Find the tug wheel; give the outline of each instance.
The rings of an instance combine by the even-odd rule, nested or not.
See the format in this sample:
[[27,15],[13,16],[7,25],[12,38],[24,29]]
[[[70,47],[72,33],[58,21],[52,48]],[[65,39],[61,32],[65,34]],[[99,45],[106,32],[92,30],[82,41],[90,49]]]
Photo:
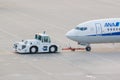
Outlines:
[[53,45],[54,46],[50,46],[49,51],[51,53],[53,53],[57,52],[57,48],[58,50],[57,46]]
[[91,51],[91,47],[89,46],[87,46],[86,49],[86,51]]
[[30,49],[30,53],[37,53],[38,52],[38,48],[36,46],[32,46]]

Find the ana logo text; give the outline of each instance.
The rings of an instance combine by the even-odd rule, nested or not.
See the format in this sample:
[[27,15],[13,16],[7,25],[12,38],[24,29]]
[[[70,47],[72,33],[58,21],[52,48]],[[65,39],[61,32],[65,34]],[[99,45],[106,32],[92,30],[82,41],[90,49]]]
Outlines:
[[117,23],[112,22],[114,23],[105,23],[105,25],[103,26],[108,27],[120,27],[120,22],[115,22]]

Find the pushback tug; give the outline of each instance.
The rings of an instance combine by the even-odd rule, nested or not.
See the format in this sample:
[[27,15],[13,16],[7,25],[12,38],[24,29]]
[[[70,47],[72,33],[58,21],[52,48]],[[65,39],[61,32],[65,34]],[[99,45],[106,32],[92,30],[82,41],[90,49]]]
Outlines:
[[58,52],[58,45],[57,45],[53,43],[51,43],[51,38],[50,40],[49,34],[48,36],[45,32],[41,34],[37,33],[39,34],[35,34],[35,39],[22,40],[22,42],[17,42],[14,44],[14,48],[16,52],[21,53],[32,53],[43,52],[47,52],[54,53]]

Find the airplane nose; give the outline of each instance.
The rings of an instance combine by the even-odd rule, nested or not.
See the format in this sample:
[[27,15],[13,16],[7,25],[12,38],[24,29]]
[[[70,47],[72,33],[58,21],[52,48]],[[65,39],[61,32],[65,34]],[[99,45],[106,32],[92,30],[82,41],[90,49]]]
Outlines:
[[70,38],[71,37],[70,32],[67,32],[66,35],[67,38]]
[[67,31],[66,36],[67,38],[72,39],[73,37],[73,30],[72,30],[68,32]]
[[66,37],[69,39],[74,40],[72,41],[76,41],[77,37],[76,37],[78,34],[75,29],[73,29],[71,30],[66,33]]

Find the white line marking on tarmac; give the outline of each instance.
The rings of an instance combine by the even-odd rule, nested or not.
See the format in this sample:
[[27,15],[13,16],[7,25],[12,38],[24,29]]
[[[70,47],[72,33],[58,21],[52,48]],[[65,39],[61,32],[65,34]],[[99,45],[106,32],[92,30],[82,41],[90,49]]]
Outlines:
[[[15,11],[17,14],[20,13],[18,14],[28,18],[32,19],[37,22],[40,23],[41,22],[40,19],[38,19],[33,16],[26,14],[23,12]],[[21,39],[23,38],[17,36],[17,35],[10,33],[4,30],[0,29],[0,31],[5,33],[16,38]],[[54,24],[54,25],[49,23],[48,25],[47,23],[47,26],[51,26],[55,28],[58,28],[65,31],[66,30],[67,30],[64,26],[63,28],[61,27],[56,27],[58,26]],[[56,36],[52,37],[51,35],[52,38],[56,40],[56,42],[62,43],[64,43],[59,40],[54,37]],[[41,24],[44,23],[43,21]]]
[[48,75],[52,75],[53,74],[49,72],[45,70],[44,70],[38,66],[31,64],[31,62],[25,62],[27,63],[38,70]]
[[[92,75],[89,75],[87,74],[91,72],[86,71],[88,70],[83,69],[79,66],[75,65],[71,62],[70,61],[66,61],[63,57],[54,57],[60,60],[62,60],[68,64],[66,65],[70,65],[77,68],[81,69],[81,72],[73,73],[65,73],[62,75],[67,76],[80,76],[81,75],[88,78],[92,79],[96,79],[96,77]],[[59,63],[60,63],[60,62],[59,61]],[[62,65],[62,62],[61,63]],[[55,74],[54,73],[54,75],[55,75]]]
[[16,35],[5,30],[1,29],[0,28],[0,32],[6,33],[7,34],[13,37],[20,39],[22,37],[19,37]]
[[87,78],[96,79],[96,77],[91,75],[86,75]]
[[74,73],[76,72],[71,72],[73,73],[63,73],[64,76],[77,76],[84,75],[82,73],[78,72]]
[[95,56],[102,59],[103,60],[113,63],[115,63],[119,65],[120,65],[120,63],[119,63],[115,61],[102,56],[98,55],[93,55]]
[[[17,14],[19,13],[19,15],[21,15],[30,19],[34,19],[32,20],[39,23],[41,22],[42,25],[42,23],[46,24],[46,23],[35,17],[31,15],[25,13],[21,11],[22,12],[18,11],[12,11]],[[51,26],[55,28],[58,28],[65,31],[68,29],[64,27],[58,27],[58,26],[54,24],[55,25],[48,23],[50,24],[47,24],[48,27]],[[46,28],[46,25],[45,26]]]

